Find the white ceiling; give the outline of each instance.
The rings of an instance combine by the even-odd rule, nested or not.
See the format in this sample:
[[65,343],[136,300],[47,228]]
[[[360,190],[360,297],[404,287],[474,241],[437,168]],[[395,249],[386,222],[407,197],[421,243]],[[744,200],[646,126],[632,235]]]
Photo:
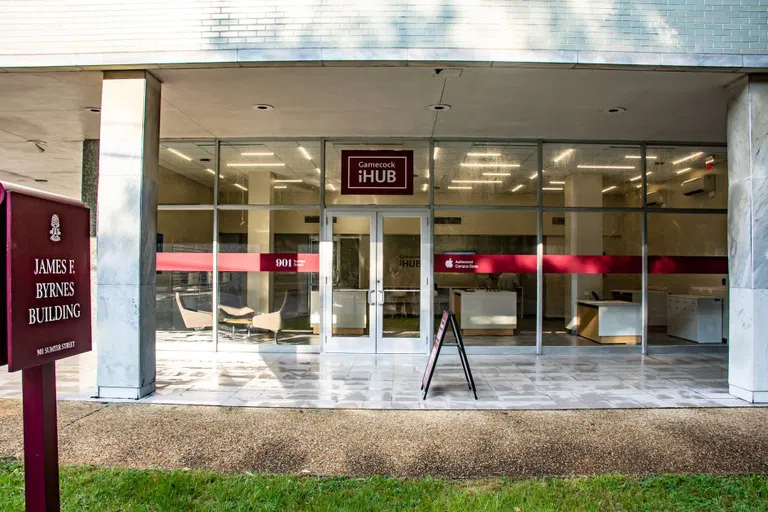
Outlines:
[[[629,140],[725,141],[726,86],[739,77],[732,73],[709,73],[523,68],[465,68],[458,77],[435,76],[431,68],[296,67],[292,68],[242,68],[153,70],[163,82],[161,136],[167,138],[220,137],[380,137],[567,138]],[[100,103],[101,76],[99,72],[54,72],[50,73],[0,73],[0,88],[4,95],[0,107],[0,178],[75,196],[79,196],[81,156],[80,140],[99,137],[99,115],[84,110]],[[440,102],[451,104],[451,111],[435,113],[426,106]],[[274,111],[260,112],[250,109],[255,102],[275,105]],[[623,114],[605,114],[602,109],[613,105],[627,108]],[[39,153],[28,140],[46,140],[46,153]],[[35,183],[33,178],[48,179],[48,183]]]

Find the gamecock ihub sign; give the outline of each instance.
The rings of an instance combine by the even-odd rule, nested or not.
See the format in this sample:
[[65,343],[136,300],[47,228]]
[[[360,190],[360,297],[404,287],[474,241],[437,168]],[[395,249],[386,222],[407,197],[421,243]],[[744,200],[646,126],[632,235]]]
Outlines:
[[413,150],[342,150],[341,178],[341,193],[345,195],[359,195],[363,194],[386,195],[413,195]]

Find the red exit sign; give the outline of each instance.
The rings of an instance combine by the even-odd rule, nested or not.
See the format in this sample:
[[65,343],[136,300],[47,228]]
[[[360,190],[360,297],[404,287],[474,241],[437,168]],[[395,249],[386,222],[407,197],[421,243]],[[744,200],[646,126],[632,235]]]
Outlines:
[[413,150],[342,150],[341,178],[341,194],[346,195],[359,195],[363,194],[386,195],[413,195]]

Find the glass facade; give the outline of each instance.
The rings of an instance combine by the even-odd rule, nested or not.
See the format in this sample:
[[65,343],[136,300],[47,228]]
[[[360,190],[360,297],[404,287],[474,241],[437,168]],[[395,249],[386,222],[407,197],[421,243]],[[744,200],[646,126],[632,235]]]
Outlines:
[[[455,311],[466,345],[491,349],[508,347],[617,346],[636,347],[721,343],[727,339],[727,250],[726,245],[727,161],[725,148],[690,145],[645,146],[641,143],[612,143],[440,140],[350,141],[312,140],[162,141],[159,177],[157,304],[158,343],[237,350],[322,349],[323,335],[370,338],[375,324],[384,339],[413,338],[433,331],[444,309]],[[413,195],[342,194],[342,151],[413,151],[414,175]],[[427,242],[418,217],[384,215],[403,211],[430,212]],[[425,304],[421,268],[428,264],[432,300]],[[322,296],[323,265],[328,265],[330,297]],[[708,337],[691,330],[690,323],[708,322]],[[642,323],[644,303],[647,308],[647,325]],[[325,229],[330,243],[322,250]],[[700,317],[692,318],[693,304]],[[324,331],[327,320],[334,328]]]

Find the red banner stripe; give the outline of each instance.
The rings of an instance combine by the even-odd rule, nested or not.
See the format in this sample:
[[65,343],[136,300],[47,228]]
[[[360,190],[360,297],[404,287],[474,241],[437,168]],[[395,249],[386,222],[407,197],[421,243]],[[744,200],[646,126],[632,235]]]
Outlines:
[[[234,272],[319,272],[319,254],[291,253],[219,253],[219,271]],[[157,253],[157,271],[209,272],[213,270],[213,253]]]
[[[536,273],[536,255],[485,254],[463,255],[437,254],[434,258],[434,272],[439,273]],[[233,272],[319,272],[319,255],[302,253],[219,253],[219,270]],[[543,260],[543,272],[549,274],[640,274],[642,267],[641,256],[565,255],[544,255]],[[649,256],[648,261],[649,274],[728,274],[728,257],[674,256]],[[209,272],[213,270],[213,253],[157,253],[157,271]]]

